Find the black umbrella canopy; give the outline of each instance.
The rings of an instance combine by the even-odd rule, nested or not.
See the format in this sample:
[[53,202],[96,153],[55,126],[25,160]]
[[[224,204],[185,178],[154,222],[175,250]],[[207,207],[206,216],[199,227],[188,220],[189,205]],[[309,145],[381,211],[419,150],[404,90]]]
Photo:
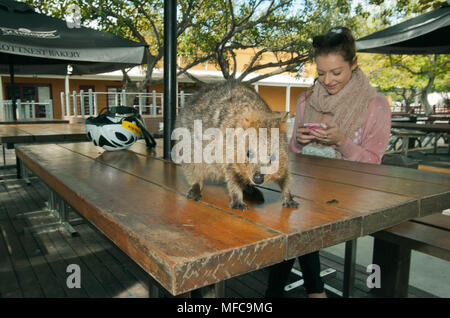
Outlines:
[[450,54],[450,7],[446,2],[441,7],[393,26],[359,39],[356,43],[357,51],[362,52],[390,54]]
[[72,65],[73,69],[72,74],[91,74],[111,71],[143,64],[146,60],[147,48],[146,44],[139,43],[110,34],[83,27],[70,29],[65,21],[34,12],[32,8],[26,4],[9,0],[0,0],[0,73],[10,73],[10,64],[14,64],[14,74],[56,74],[65,75],[67,71],[67,64]]

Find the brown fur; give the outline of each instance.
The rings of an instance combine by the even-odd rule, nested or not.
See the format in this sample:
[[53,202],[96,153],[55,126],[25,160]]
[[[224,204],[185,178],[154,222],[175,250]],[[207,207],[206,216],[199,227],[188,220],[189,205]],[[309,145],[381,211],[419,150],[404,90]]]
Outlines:
[[[268,128],[267,140],[270,147],[270,128],[279,128],[279,167],[276,173],[264,175],[264,182],[273,181],[279,185],[281,189],[283,206],[290,207],[297,207],[298,203],[293,200],[289,188],[288,153],[288,147],[286,135],[286,127],[287,113],[272,112],[266,104],[253,88],[231,82],[220,84],[208,87],[195,94],[178,116],[176,126],[187,128],[193,137],[194,120],[202,120],[202,128],[203,132],[210,127],[219,128],[224,137],[223,141],[224,145],[223,155],[225,159],[226,133],[226,128],[240,128],[246,129],[252,127],[258,132],[258,128]],[[231,201],[231,208],[246,209],[247,205],[243,201],[243,191],[247,193],[255,193],[253,177],[260,171],[262,163],[251,163],[247,161],[243,163],[237,163],[237,151],[235,146],[235,163],[182,163],[184,173],[191,187],[187,196],[195,200],[200,198],[204,179],[225,180]],[[246,153],[252,147],[247,140],[245,147]],[[210,141],[203,141],[204,148]]]

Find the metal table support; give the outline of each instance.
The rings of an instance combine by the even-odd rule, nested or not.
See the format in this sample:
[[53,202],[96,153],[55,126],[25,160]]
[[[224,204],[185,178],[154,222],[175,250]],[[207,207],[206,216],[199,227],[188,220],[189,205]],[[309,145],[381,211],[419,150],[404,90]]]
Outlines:
[[355,275],[356,259],[357,240],[353,239],[345,243],[345,254],[344,267],[343,290],[343,298],[349,298],[353,296],[354,282]]
[[218,283],[207,286],[185,293],[175,296],[170,295],[169,293],[165,291],[163,287],[152,277],[148,274],[148,292],[149,298],[158,298],[162,297],[166,295],[171,298],[171,297],[180,298],[225,298],[225,281],[218,282]]
[[[15,218],[28,218],[41,217],[45,215],[52,214],[57,220],[56,222],[24,228],[24,232],[27,234],[34,233],[39,233],[58,230],[63,226],[71,236],[75,236],[79,234],[73,227],[73,226],[84,223],[84,220],[80,217],[72,219],[69,219],[69,213],[70,207],[63,198],[59,196],[56,192],[49,188],[49,199],[47,203],[47,209],[36,211],[17,214]],[[20,170],[23,178],[28,185],[31,183],[29,170],[20,160],[19,162]]]

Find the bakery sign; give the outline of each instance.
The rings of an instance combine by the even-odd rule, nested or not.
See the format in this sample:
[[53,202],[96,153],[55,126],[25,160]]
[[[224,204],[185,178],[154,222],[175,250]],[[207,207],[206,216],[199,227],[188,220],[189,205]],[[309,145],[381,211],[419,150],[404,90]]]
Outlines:
[[34,46],[16,43],[6,42],[0,40],[0,52],[9,54],[31,56],[42,58],[61,59],[80,59],[82,53],[80,49],[74,50],[75,49],[57,48],[53,48]]
[[47,31],[33,31],[26,28],[20,28],[16,29],[10,28],[0,27],[0,35],[3,36],[14,36],[27,37],[45,39],[56,39],[60,38],[60,36],[57,30]]

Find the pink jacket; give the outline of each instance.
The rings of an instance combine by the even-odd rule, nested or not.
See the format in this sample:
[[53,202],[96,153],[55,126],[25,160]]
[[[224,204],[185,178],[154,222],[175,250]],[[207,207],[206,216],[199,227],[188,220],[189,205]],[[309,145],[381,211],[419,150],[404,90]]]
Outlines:
[[[335,149],[342,154],[343,160],[380,164],[383,155],[387,147],[389,141],[391,124],[391,113],[389,104],[384,96],[378,94],[369,101],[367,116],[365,121],[361,128],[356,132],[353,140],[347,137],[342,146]],[[294,127],[290,147],[291,151],[295,153],[301,153],[303,146],[296,141],[297,130],[302,121],[305,108],[305,94],[302,94],[299,98],[296,105],[296,114]]]

